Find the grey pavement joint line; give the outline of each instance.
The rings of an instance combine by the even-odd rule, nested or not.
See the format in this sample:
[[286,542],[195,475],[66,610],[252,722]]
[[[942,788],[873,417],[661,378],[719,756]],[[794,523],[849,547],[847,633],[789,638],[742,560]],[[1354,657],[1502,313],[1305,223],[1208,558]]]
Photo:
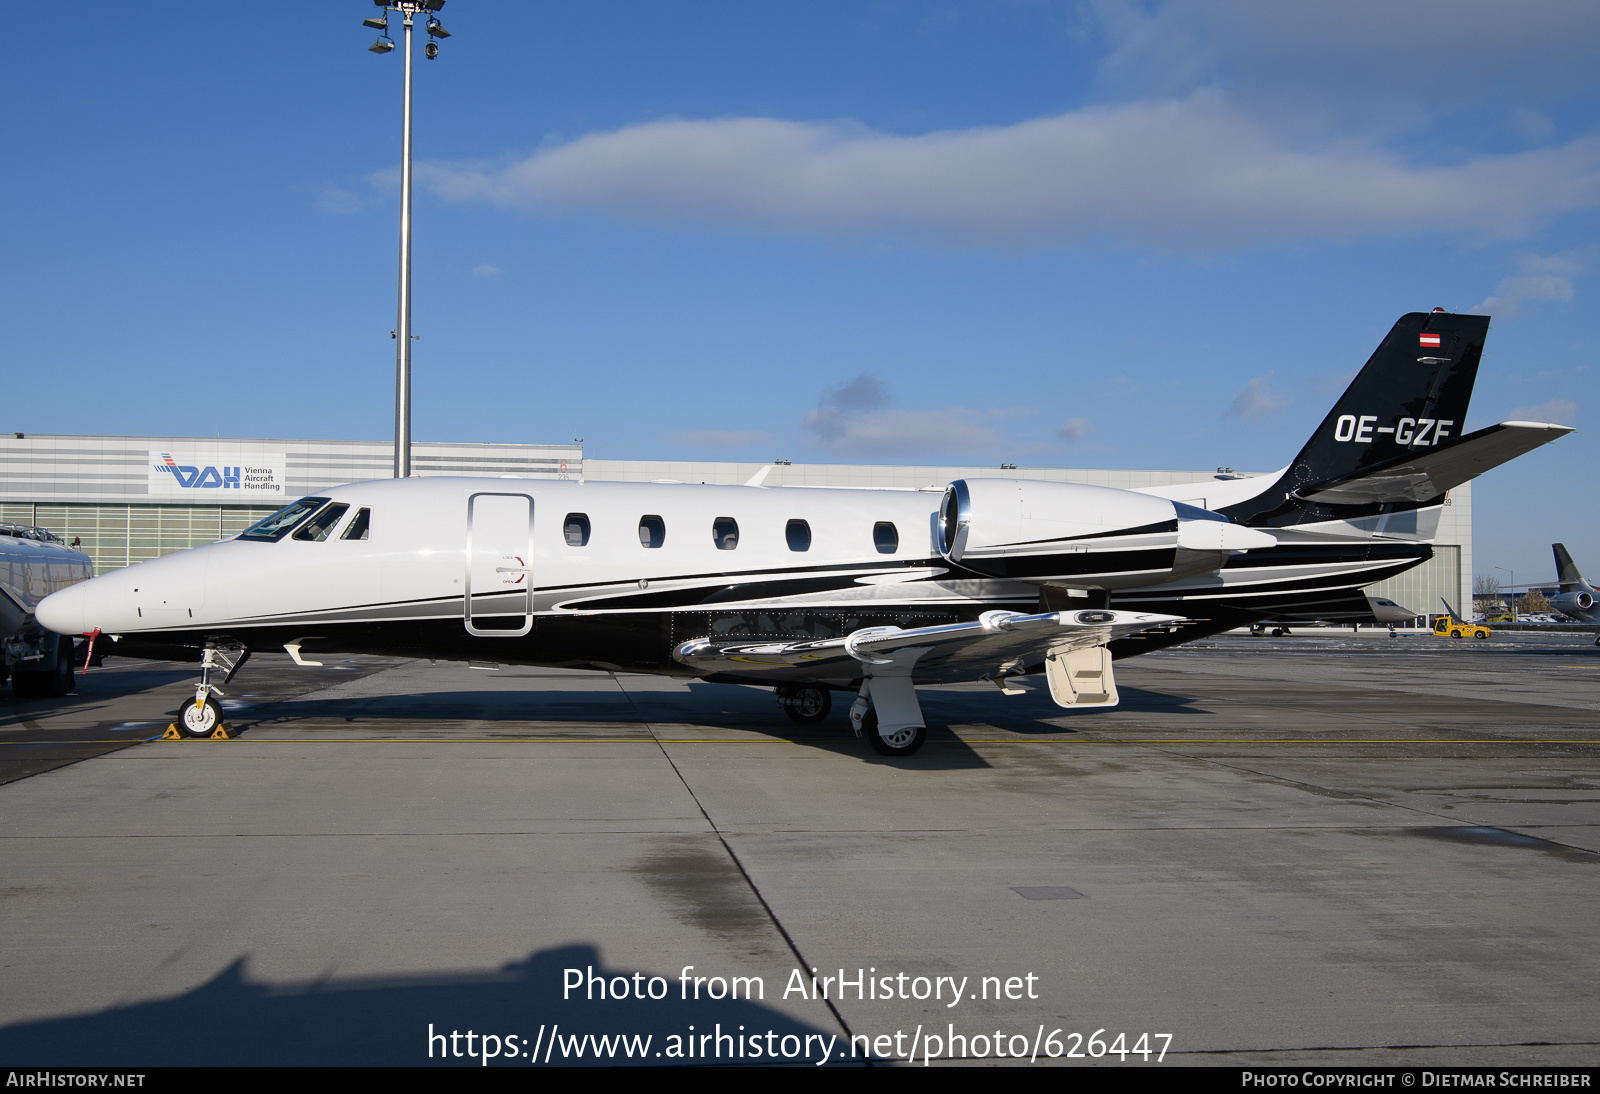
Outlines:
[[[631,695],[616,674],[612,674],[619,691],[627,700],[659,748],[663,757],[677,776],[711,830],[791,952],[804,969],[813,969],[763,894],[750,876],[742,862],[704,806],[661,740],[657,737],[654,726],[644,715]],[[848,1044],[853,1042],[852,1030],[831,999],[824,998],[824,1003],[845,1034]],[[864,1066],[874,1066],[869,1057]]]

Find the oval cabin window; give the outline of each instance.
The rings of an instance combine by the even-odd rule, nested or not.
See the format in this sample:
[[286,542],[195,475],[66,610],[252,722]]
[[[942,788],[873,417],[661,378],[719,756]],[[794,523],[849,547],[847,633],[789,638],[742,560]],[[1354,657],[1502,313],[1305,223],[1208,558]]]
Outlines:
[[811,530],[807,521],[799,519],[789,520],[786,526],[786,538],[788,546],[791,551],[800,552],[808,551],[811,544]]
[[739,537],[737,521],[730,517],[719,517],[714,520],[712,533],[715,546],[720,550],[732,550],[737,548]]
[[658,515],[647,515],[640,518],[638,529],[639,540],[642,547],[649,548],[659,548],[664,545],[665,537],[665,527],[663,519]]
[[586,514],[580,513],[568,513],[565,519],[563,527],[564,538],[567,545],[577,547],[586,546],[589,541],[590,533],[590,521]]
[[885,554],[894,554],[898,548],[898,534],[895,525],[890,522],[876,522],[873,528],[873,539],[877,552]]

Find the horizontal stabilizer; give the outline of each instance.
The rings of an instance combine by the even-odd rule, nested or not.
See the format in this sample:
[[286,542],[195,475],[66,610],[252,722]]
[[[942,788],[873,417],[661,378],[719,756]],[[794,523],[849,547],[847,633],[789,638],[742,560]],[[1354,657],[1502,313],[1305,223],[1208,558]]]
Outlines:
[[1296,490],[1294,496],[1299,499],[1329,505],[1365,505],[1412,502],[1429,503],[1441,497],[1449,490],[1497,466],[1572,432],[1573,428],[1555,424],[1512,421],[1488,427],[1437,447],[1414,450],[1354,473]]

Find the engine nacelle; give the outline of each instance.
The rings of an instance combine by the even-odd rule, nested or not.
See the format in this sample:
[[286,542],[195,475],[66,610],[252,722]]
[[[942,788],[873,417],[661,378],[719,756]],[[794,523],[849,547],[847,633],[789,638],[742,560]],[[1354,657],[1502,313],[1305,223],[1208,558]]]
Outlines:
[[1568,615],[1574,615],[1578,612],[1588,612],[1594,609],[1596,601],[1594,595],[1585,591],[1577,591],[1561,594],[1550,599],[1550,603],[1556,610]]
[[952,562],[991,576],[1040,583],[1061,583],[1107,589],[1156,584],[1220,567],[1232,553],[1276,545],[1276,539],[1268,533],[1232,523],[1220,514],[1143,493],[1106,487],[1035,480],[987,478],[955,481],[947,488],[939,514],[940,552]]

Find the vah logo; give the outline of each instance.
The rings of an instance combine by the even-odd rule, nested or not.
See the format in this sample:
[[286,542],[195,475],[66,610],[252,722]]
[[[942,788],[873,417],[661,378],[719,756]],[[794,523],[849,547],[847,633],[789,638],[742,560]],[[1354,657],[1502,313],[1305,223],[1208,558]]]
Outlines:
[[154,470],[172,474],[180,487],[187,489],[239,489],[241,466],[225,466],[219,467],[211,465],[200,467],[178,464],[169,453],[160,453],[161,461],[153,465]]

